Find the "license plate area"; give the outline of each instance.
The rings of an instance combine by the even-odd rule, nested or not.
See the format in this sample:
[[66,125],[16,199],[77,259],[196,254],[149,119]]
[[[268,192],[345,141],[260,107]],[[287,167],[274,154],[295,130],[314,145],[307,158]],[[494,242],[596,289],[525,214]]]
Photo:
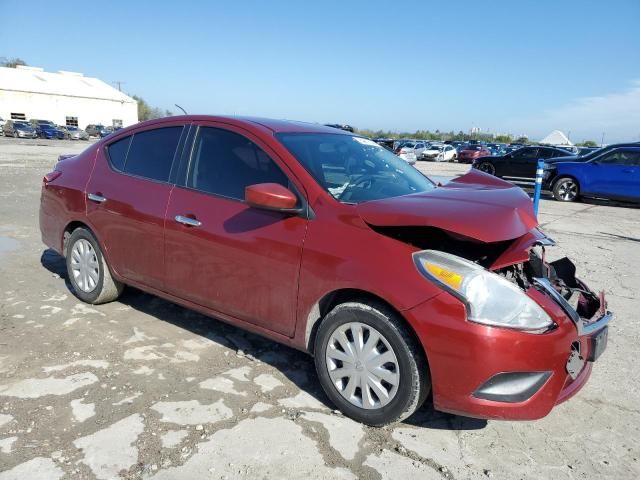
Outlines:
[[590,346],[589,353],[590,351],[587,361],[591,362],[595,362],[605,350],[607,345],[608,339],[608,326],[605,327],[591,335],[588,339],[589,345]]

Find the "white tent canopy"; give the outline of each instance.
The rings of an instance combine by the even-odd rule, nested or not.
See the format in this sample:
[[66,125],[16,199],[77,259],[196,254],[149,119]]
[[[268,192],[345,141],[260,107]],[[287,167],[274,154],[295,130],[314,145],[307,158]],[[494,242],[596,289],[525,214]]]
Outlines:
[[560,146],[572,146],[574,145],[562,131],[558,130],[555,130],[538,142],[541,144]]

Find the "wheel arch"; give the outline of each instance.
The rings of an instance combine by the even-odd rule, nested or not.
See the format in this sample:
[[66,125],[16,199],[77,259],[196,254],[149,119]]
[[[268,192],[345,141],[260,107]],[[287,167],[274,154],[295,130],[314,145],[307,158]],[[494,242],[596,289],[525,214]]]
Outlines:
[[305,334],[305,343],[306,349],[313,357],[314,353],[314,345],[317,332],[325,316],[336,306],[342,303],[356,301],[365,303],[369,300],[383,305],[395,313],[419,347],[423,354],[428,367],[428,355],[414,328],[406,319],[402,312],[395,307],[389,302],[380,296],[365,290],[350,288],[342,288],[330,292],[326,294],[313,305],[306,319]]
[[571,173],[558,173],[554,179],[551,185],[551,190],[553,190],[558,182],[563,179],[568,178],[574,180],[580,189],[580,185],[581,185],[580,181],[577,176]]
[[66,257],[66,248],[67,242],[73,232],[78,228],[85,228],[90,232],[97,241],[103,255],[106,259],[112,273],[117,274],[115,275],[119,280],[119,275],[114,271],[114,267],[110,261],[110,257],[109,252],[96,230],[87,222],[83,220],[70,220],[63,229],[62,238],[62,255]]

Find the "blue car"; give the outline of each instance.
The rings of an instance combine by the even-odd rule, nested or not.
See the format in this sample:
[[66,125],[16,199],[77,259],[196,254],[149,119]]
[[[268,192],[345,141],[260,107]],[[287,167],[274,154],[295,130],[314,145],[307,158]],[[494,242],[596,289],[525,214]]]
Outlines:
[[63,131],[58,129],[54,126],[47,124],[38,124],[36,128],[37,135],[41,138],[52,139],[64,139],[65,135]]
[[640,146],[612,148],[587,161],[568,161],[546,164],[543,178],[544,186],[553,193],[555,199],[561,201],[574,201],[582,197],[595,197],[623,201],[640,202]]

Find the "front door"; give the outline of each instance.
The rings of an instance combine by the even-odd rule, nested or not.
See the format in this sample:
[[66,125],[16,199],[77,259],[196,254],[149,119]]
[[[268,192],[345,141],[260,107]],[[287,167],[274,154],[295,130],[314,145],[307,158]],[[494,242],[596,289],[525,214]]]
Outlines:
[[242,130],[232,130],[207,124],[199,127],[192,150],[189,169],[184,186],[177,186],[172,193],[166,213],[165,243],[166,247],[166,287],[168,292],[197,304],[291,337],[294,332],[299,273],[304,239],[308,220],[302,217],[248,207],[243,201],[245,186],[260,183],[279,183],[291,189],[290,179],[283,172],[284,168],[269,156],[276,158],[265,145]]
[[590,172],[590,185],[585,186],[586,191],[589,193],[615,198],[640,198],[640,148],[630,147],[621,147],[606,153],[587,165]]

